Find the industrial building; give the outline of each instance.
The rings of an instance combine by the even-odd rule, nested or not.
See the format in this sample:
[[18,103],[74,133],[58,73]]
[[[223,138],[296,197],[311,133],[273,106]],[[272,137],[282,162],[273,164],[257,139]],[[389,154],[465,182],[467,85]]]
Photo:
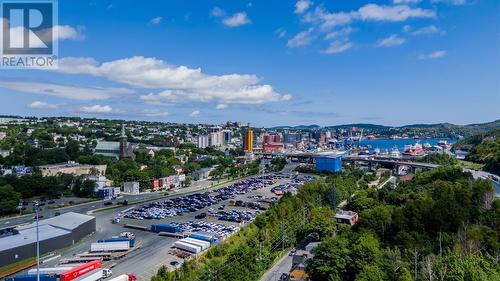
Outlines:
[[[48,219],[39,221],[39,228],[40,254],[43,254],[72,245],[84,237],[96,231],[96,222],[95,217],[77,213],[70,212]],[[36,222],[8,230],[8,234],[0,236],[0,266],[11,264],[29,258],[36,257],[36,234],[37,236]]]
[[316,167],[315,165],[316,171],[342,172],[342,158],[345,154],[346,153],[334,152],[330,152],[328,153],[321,153],[316,155],[315,157]]
[[59,174],[71,174],[77,176],[96,174],[103,176],[106,172],[106,165],[98,165],[80,164],[73,161],[69,161],[65,163],[63,163],[38,166],[43,176],[55,176]]

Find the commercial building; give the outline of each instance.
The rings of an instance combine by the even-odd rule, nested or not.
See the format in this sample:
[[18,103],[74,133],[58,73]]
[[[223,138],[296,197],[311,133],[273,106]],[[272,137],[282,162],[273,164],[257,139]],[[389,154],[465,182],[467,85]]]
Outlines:
[[106,165],[96,165],[80,164],[73,161],[70,161],[66,163],[53,164],[40,166],[37,168],[39,168],[43,176],[54,176],[58,174],[69,174],[77,176],[90,175],[103,176],[106,172]]
[[243,147],[245,151],[252,152],[253,150],[254,141],[253,130],[251,129],[247,129],[249,130],[245,131],[244,136]]
[[283,137],[283,142],[286,143],[297,143],[302,141],[302,135],[298,133],[285,133]]
[[211,132],[209,142],[210,146],[215,147],[222,147],[224,144],[224,138],[223,133],[222,131],[219,131],[215,132]]
[[136,195],[140,193],[140,191],[139,182],[125,182],[124,185],[124,193],[130,194],[132,195]]
[[316,171],[342,172],[342,157],[346,154],[344,153],[330,152],[328,153],[321,153],[316,155],[315,158],[316,166],[315,164]]
[[263,136],[263,145],[262,147],[265,152],[276,152],[274,153],[282,152],[284,149],[284,145],[281,141],[281,139],[279,135],[275,134],[267,134]]
[[[73,245],[75,243],[84,237],[96,231],[96,222],[95,217],[76,213],[70,212],[48,219],[39,221],[39,228],[40,254],[43,254]],[[36,255],[36,222],[30,224],[8,230],[9,234],[0,237],[0,266],[3,266],[37,256]]]
[[232,131],[230,130],[223,130],[223,135],[224,143],[226,144],[231,142],[232,138]]

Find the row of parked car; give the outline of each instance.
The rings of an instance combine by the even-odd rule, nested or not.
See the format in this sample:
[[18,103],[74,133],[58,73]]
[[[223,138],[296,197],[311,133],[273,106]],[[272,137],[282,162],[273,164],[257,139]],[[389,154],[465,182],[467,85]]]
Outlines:
[[274,175],[266,175],[239,181],[226,187],[220,188],[213,191],[182,196],[175,198],[169,199],[148,204],[141,207],[129,210],[124,216],[128,218],[141,220],[146,219],[163,219],[169,217],[182,215],[186,213],[193,212],[218,203],[225,200],[231,199],[239,195],[271,185],[273,185],[280,176]]
[[239,210],[221,211],[215,211],[211,210],[208,214],[210,216],[218,218],[220,220],[226,221],[235,222],[239,223],[253,220],[259,213],[258,212],[243,211]]

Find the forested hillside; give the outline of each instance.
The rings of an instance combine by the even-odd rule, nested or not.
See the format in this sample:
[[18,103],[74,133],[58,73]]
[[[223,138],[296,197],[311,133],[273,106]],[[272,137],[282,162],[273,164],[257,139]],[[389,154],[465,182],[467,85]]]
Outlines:
[[475,135],[464,139],[458,142],[454,146],[455,151],[458,149],[468,151],[469,153],[466,158],[466,160],[478,163],[484,164],[484,170],[495,174],[500,175],[500,129],[496,129],[498,130],[493,130],[487,133]]
[[418,174],[412,181],[401,183],[394,191],[389,189],[361,191],[350,201],[347,208],[359,212],[360,220],[353,228],[340,228],[336,236],[324,239],[316,251],[314,259],[307,265],[313,280],[496,280],[500,280],[500,268],[498,262],[500,258],[500,200],[494,201],[491,184],[487,181],[473,180],[470,174],[462,172],[460,168],[454,168],[449,166]]

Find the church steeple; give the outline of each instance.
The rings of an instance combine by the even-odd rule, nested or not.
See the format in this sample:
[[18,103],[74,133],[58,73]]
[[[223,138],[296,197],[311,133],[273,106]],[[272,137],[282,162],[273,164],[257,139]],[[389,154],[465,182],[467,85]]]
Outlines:
[[122,126],[120,140],[120,156],[122,157],[126,157],[127,155],[128,150],[127,137],[125,130],[125,126],[123,123]]

